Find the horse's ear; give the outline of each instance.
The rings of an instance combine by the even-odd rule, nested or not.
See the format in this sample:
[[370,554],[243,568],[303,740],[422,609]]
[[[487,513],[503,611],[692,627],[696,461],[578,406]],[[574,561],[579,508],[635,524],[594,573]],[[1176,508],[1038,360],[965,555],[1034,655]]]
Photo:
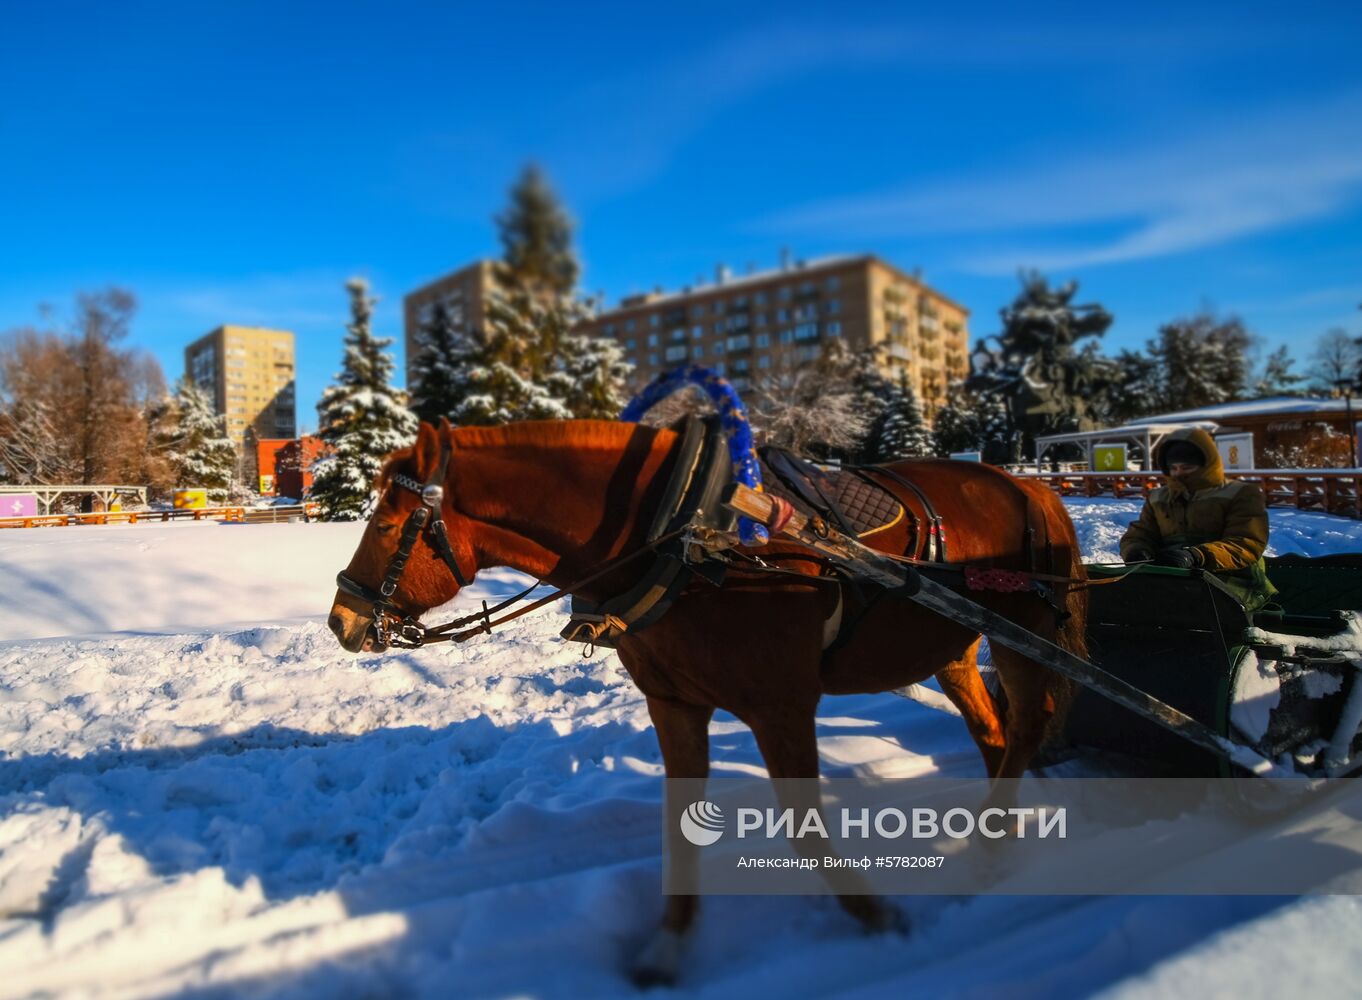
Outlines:
[[454,428],[452,424],[446,416],[440,416],[439,435],[441,439],[452,441],[452,436]]
[[426,481],[435,473],[440,453],[440,439],[435,427],[429,423],[421,422],[413,451],[413,457],[419,478]]

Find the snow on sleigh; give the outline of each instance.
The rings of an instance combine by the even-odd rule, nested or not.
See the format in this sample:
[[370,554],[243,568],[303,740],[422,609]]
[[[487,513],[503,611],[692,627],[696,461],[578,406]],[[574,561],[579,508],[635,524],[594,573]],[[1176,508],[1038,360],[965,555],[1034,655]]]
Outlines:
[[[1091,659],[1106,672],[1201,722],[1221,738],[1251,746],[1262,756],[1294,772],[1313,776],[1352,773],[1350,762],[1362,748],[1359,726],[1362,721],[1362,624],[1351,609],[1362,608],[1362,553],[1310,559],[1292,555],[1268,560],[1268,574],[1279,592],[1270,607],[1249,613],[1212,574],[1146,565],[1133,572],[1119,567],[1089,566],[1093,580],[1120,578],[1119,582],[1092,588],[1088,630]],[[1076,696],[1067,717],[1061,743],[1140,758],[1163,773],[1201,776],[1230,775],[1227,759],[1188,743],[1148,718],[1085,689]]]

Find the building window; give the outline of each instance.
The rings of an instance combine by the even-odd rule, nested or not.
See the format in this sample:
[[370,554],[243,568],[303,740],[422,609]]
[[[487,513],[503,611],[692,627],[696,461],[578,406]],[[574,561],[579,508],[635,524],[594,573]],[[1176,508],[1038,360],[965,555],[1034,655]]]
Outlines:
[[701,359],[704,355],[704,349],[702,344],[695,344],[691,350],[691,355],[693,359]]
[[781,331],[779,335],[779,342],[786,345],[793,343],[793,334],[791,330],[786,329]]
[[615,335],[615,328],[613,324],[606,324],[603,328],[603,333],[605,336],[612,337]]
[[757,360],[758,368],[763,369],[769,369],[771,366],[771,357],[768,355],[760,355]]
[[779,288],[779,297],[781,301],[788,301],[792,296],[793,290],[791,286],[786,285]]
[[765,306],[768,301],[768,295],[764,292],[758,292],[754,297],[755,304],[758,306]]
[[633,352],[636,348],[636,340],[632,338],[626,340],[624,345],[626,350]]
[[776,322],[779,324],[783,324],[789,322],[789,311],[783,308],[777,310],[776,317]]
[[830,321],[825,324],[826,333],[830,336],[841,336],[841,326],[840,321]]
[[715,355],[723,355],[725,352],[725,345],[722,340],[712,344],[712,350]]
[[648,364],[651,366],[657,366],[659,362],[658,353],[650,353],[648,356]]
[[750,337],[745,334],[727,337],[726,348],[729,351],[738,351],[745,350],[750,347]]
[[659,339],[657,334],[649,334],[647,340],[647,346],[651,348],[657,347],[659,344]]
[[827,301],[825,305],[825,311],[829,314],[838,314],[840,311],[840,301],[834,298]]
[[818,327],[816,323],[804,323],[796,326],[793,331],[794,340],[798,342],[816,339],[818,335]]
[[838,276],[834,275],[828,277],[826,281],[826,286],[829,292],[836,292],[840,286],[840,280]]
[[766,333],[761,333],[756,335],[755,344],[757,348],[764,348],[769,347],[770,341],[770,336]]
[[718,362],[712,367],[715,373],[721,376],[725,375],[726,371],[726,367],[724,362]]
[[754,325],[759,326],[767,326],[767,314],[764,312],[755,313],[754,321]]
[[725,310],[725,303],[721,300],[713,302],[713,313],[716,315],[722,315]]
[[623,325],[625,333],[634,332],[635,328],[635,321],[632,319],[627,319]]
[[678,328],[671,330],[668,336],[670,341],[675,342],[683,342],[686,338],[686,330],[683,328]]
[[657,314],[651,314],[648,318],[650,327],[658,327],[660,324],[660,316]]
[[674,345],[667,348],[665,352],[665,357],[668,362],[672,362],[686,359],[687,353],[687,348],[683,345]]
[[696,325],[692,327],[691,333],[692,339],[700,340],[704,336],[705,330],[704,325]]

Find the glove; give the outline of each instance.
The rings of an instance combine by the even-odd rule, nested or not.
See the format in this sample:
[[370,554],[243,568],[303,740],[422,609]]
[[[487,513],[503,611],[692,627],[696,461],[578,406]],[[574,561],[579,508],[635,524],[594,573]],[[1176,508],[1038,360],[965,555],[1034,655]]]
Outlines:
[[1136,548],[1131,550],[1123,557],[1123,561],[1128,564],[1152,561],[1154,557],[1152,552],[1147,549],[1141,548]]
[[1162,550],[1157,559],[1157,564],[1184,569],[1191,569],[1201,566],[1204,561],[1204,556],[1198,548],[1192,547],[1170,547]]

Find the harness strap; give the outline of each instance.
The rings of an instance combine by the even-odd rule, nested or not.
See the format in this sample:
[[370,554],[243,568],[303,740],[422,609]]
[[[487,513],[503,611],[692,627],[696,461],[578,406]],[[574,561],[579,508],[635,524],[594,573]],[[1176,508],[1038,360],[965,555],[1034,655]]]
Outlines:
[[925,492],[908,478],[882,465],[869,465],[852,467],[858,471],[883,475],[911,491],[921,504],[928,529],[928,536],[923,554],[938,562],[946,562],[948,558],[943,520],[937,512]]

